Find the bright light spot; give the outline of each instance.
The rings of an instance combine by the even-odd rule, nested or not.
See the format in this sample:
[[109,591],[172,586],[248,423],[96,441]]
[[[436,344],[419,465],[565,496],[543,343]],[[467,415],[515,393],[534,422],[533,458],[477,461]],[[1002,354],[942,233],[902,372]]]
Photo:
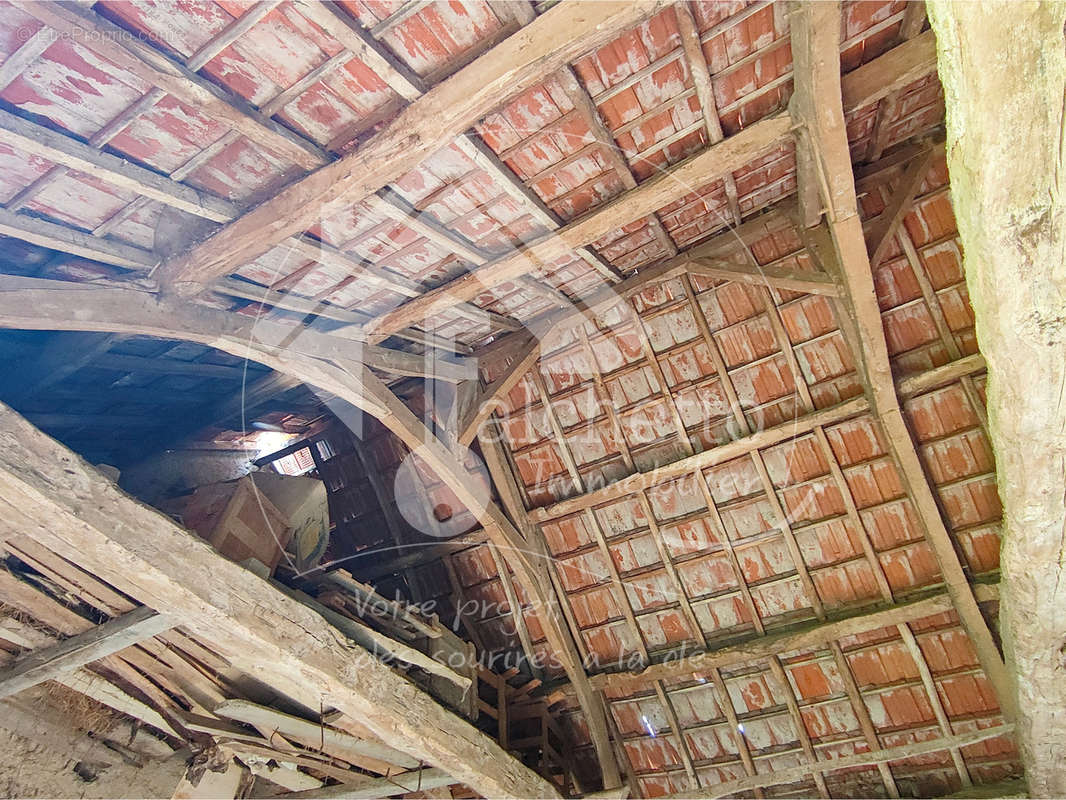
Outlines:
[[641,718],[645,728],[648,732],[651,737],[656,737],[657,733],[652,725],[646,716],[642,716]]
[[745,732],[745,728],[743,724],[738,724],[738,731],[742,734],[746,733]]
[[697,681],[702,684],[706,684],[707,682],[706,678],[701,677],[697,677]]
[[256,431],[254,440],[257,451],[257,458],[274,453],[284,448],[292,439],[293,435],[285,432],[267,431]]

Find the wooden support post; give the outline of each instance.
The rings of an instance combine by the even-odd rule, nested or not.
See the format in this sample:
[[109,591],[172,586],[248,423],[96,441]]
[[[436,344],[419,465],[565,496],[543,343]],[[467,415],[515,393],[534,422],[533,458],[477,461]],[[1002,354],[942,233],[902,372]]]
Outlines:
[[[947,109],[947,155],[953,208],[957,221],[979,344],[988,364],[988,425],[997,464],[998,486],[1004,509],[1000,566],[1004,591],[1000,617],[1005,654],[1010,667],[1019,720],[1018,738],[1028,786],[1033,796],[1066,796],[1066,775],[1062,755],[1066,747],[1066,686],[1063,682],[1061,644],[1066,638],[1066,585],[1062,545],[1062,521],[1066,515],[1066,501],[1062,493],[1064,416],[1061,387],[1066,383],[1066,351],[1061,333],[1066,297],[1062,255],[1066,241],[1061,171],[1062,101],[1066,87],[1066,54],[1061,46],[1066,11],[1060,3],[1017,4],[1002,2],[969,5],[930,0],[926,6],[937,41]],[[995,109],[1006,109],[1010,124],[1005,131]]]

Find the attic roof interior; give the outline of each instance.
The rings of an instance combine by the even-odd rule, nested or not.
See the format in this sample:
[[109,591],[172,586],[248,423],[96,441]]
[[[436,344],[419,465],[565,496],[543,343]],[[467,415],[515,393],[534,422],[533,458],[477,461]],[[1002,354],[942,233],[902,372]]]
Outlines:
[[[802,9],[767,0],[630,4],[452,0],[2,2],[0,6],[0,400],[91,463],[118,467],[120,486],[153,504],[179,483],[137,482],[171,453],[229,454],[242,474],[270,450],[322,441],[349,466],[317,457],[309,474],[326,481],[335,531],[321,573],[340,568],[386,597],[426,604],[496,673],[533,687],[566,746],[572,796],[625,784],[632,797],[933,797],[1022,775],[1021,759],[987,656],[996,643],[1001,510],[985,406],[985,386],[943,149],[944,99],[923,2],[844,0],[837,19],[839,138],[867,252],[893,394],[909,437],[905,456],[871,386],[869,346],[855,311],[831,201],[819,200],[810,225],[811,138],[792,135],[810,88],[811,54],[793,60],[800,36],[816,39]],[[168,647],[198,662],[197,682],[228,669],[226,656],[191,628],[162,633],[114,678],[162,714],[166,742],[184,741],[168,709],[210,713],[174,670],[159,678]],[[37,622],[59,639],[133,609],[135,594],[84,568],[76,588],[48,579],[48,555],[11,540],[4,563],[27,568],[56,610]],[[495,54],[524,38],[551,51],[542,70],[499,79]],[[307,711],[277,684],[248,697],[297,715]],[[411,759],[394,753],[354,765],[372,777]],[[392,144],[371,176],[339,166]],[[79,315],[76,304],[111,294],[130,299]],[[485,796],[485,789],[455,779],[446,797]],[[832,164],[825,156],[813,172],[832,187]],[[506,546],[505,519],[522,547]]]

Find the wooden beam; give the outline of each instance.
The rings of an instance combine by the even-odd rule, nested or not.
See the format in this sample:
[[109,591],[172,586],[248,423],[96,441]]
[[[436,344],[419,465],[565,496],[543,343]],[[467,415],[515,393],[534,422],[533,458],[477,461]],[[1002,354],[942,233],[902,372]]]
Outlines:
[[[470,300],[486,288],[526,273],[532,263],[552,261],[575,248],[587,245],[614,229],[655,211],[676,199],[677,187],[700,185],[740,168],[761,153],[781,142],[789,133],[791,125],[785,116],[773,116],[759,120],[738,133],[665,170],[633,189],[530,244],[520,252],[503,257],[454,280],[379,317],[371,327],[380,337],[393,330],[415,324],[459,300]],[[922,35],[858,68],[843,78],[849,110],[858,109],[884,96],[886,88],[906,84],[935,70],[936,57],[933,37]]]
[[866,242],[871,267],[876,267],[883,259],[893,238],[901,225],[905,216],[911,209],[913,202],[930,167],[935,152],[931,147],[928,152],[912,161],[908,166],[886,208],[874,221],[866,235]]
[[244,723],[260,730],[264,729],[278,732],[287,739],[307,747],[355,764],[365,757],[406,769],[418,768],[419,760],[379,742],[360,739],[350,734],[319,722],[307,720],[241,699],[231,699],[211,710],[216,716]]
[[597,754],[605,787],[614,788],[621,784],[618,763],[611,749],[608,716],[600,695],[593,690],[579,654],[576,636],[565,624],[564,604],[551,581],[550,555],[542,531],[533,524],[526,512],[518,485],[507,459],[500,433],[495,428],[479,436],[484,459],[503,504],[529,549],[542,554],[544,567],[539,573],[527,573],[522,576],[523,586],[536,597],[538,617],[547,638],[562,663],[586,720],[590,738]]
[[[555,789],[501,750],[495,743],[374,658],[343,642],[321,617],[222,556],[197,537],[179,528],[164,516],[126,496],[79,457],[28,424],[9,408],[0,406],[0,535],[26,534],[143,603],[176,618],[240,670],[253,674],[307,707],[319,707],[324,698],[337,709],[357,719],[379,738],[421,760],[445,765],[457,780],[490,797],[556,797]],[[309,652],[306,642],[317,642]]]
[[576,249],[590,244],[612,230],[654,212],[676,198],[677,185],[700,185],[727,171],[739,168],[787,136],[791,123],[785,115],[765,119],[750,126],[740,133],[691,157],[553,232],[546,234],[519,251],[497,259],[408,302],[371,322],[367,329],[378,338],[397,329],[420,323],[431,315],[460,301],[470,301],[486,288],[519,277],[536,264],[552,262]]
[[160,261],[153,253],[138,247],[107,239],[98,238],[67,226],[19,214],[0,208],[0,234],[54,250],[137,271],[149,271]]
[[[166,298],[136,289],[0,275],[0,328],[112,332],[193,341],[243,357],[254,355],[259,361],[266,352],[291,364],[300,356],[325,359],[357,370],[356,357],[365,365],[395,374],[421,376],[427,371],[423,356],[353,341],[304,328],[232,314],[207,307]],[[167,370],[219,376],[241,373],[238,368],[214,365],[156,361],[129,356],[107,355],[101,358],[117,368]],[[433,360],[434,378],[457,382],[468,378],[473,368],[467,361]]]
[[898,395],[902,398],[908,398],[956,381],[963,377],[970,376],[985,370],[986,366],[985,357],[980,353],[974,353],[930,370],[915,374],[901,376],[896,382]]
[[[624,691],[647,686],[651,681],[660,680],[672,681],[689,679],[713,668],[722,669],[762,660],[783,652],[823,646],[840,639],[922,619],[952,610],[952,600],[948,594],[938,594],[926,598],[873,610],[865,609],[829,622],[812,622],[716,649],[651,664],[640,672],[599,673],[591,677],[592,686],[599,690]],[[994,600],[999,596],[995,586],[980,585],[976,590],[983,600]]]
[[85,665],[170,629],[174,625],[171,620],[146,607],[142,607],[47,648],[35,650],[0,672],[0,698],[7,697],[39,683],[66,675]]
[[66,39],[81,42],[117,66],[235,130],[274,153],[306,169],[313,169],[325,156],[320,149],[257,111],[245,102],[238,102],[228,97],[225,92],[186,67],[174,62],[143,39],[133,35],[90,10],[73,5],[34,0],[25,4],[23,10],[58,32]]
[[688,271],[695,275],[727,280],[752,285],[763,286],[834,297],[842,295],[842,288],[828,274],[770,267],[755,267],[706,258],[692,257],[688,264]]
[[841,319],[841,328],[857,346],[871,408],[877,417],[899,473],[921,521],[960,620],[976,650],[982,667],[995,689],[1005,716],[1013,720],[1014,714],[1010,679],[988,625],[979,609],[902,414],[893,380],[884,330],[858,208],[844,115],[846,99],[842,92],[839,51],[840,3],[829,1],[799,5],[791,20],[796,89],[789,109],[806,133],[797,146],[809,149],[815,174],[805,179],[817,181],[817,193],[826,211],[826,227],[813,235],[816,259],[840,276],[848,292],[849,316]]
[[[1066,775],[1062,755],[1066,741],[1066,686],[1062,679],[1061,642],[1066,641],[1066,566],[1062,553],[1066,498],[1062,492],[1064,409],[1061,390],[1066,383],[1066,346],[1062,335],[1066,293],[1062,152],[1062,99],[1066,90],[1066,53],[1061,46],[1066,10],[1061,4],[953,3],[930,0],[926,7],[937,38],[947,113],[947,159],[951,182],[951,198],[964,254],[963,263],[979,341],[988,369],[988,426],[996,463],[998,492],[1004,506],[1000,562],[1003,600],[1000,617],[1003,645],[1012,674],[1018,714],[1018,742],[1031,796],[1066,796]],[[1010,125],[997,124],[1004,110]]]
[[348,783],[300,792],[290,792],[268,796],[292,800],[372,800],[376,798],[389,797],[434,789],[450,785],[457,782],[445,770],[433,768],[400,773],[380,778],[368,778]]
[[788,440],[808,432],[818,426],[831,425],[867,411],[870,407],[864,398],[855,398],[840,404],[823,409],[775,427],[765,429],[646,472],[634,474],[601,488],[530,512],[531,519],[538,523],[575,513],[581,510],[622,498],[634,492],[650,488],[665,482]]
[[559,68],[657,11],[662,0],[633,3],[609,2],[581,5],[553,8],[417,100],[381,131],[357,150],[302,179],[223,228],[185,254],[171,260],[160,269],[160,280],[195,292],[214,279],[230,273],[285,239],[317,224],[324,208],[335,203],[356,203],[401,176],[461,134],[489,111],[543,79],[544,74]]
[[[1012,723],[971,732],[898,746],[867,753],[860,753],[818,762],[828,770],[836,770],[877,765],[926,755],[953,748],[961,748],[999,737],[1010,736],[1016,728]],[[791,783],[802,780],[809,774],[811,767],[805,764],[797,766],[775,767],[771,773],[719,783],[701,792],[688,791],[678,794],[665,796],[665,800],[694,800],[698,798],[714,798],[729,797],[759,788]]]
[[0,142],[21,151],[91,176],[118,188],[136,193],[203,218],[218,222],[228,221],[238,214],[236,205],[143,168],[58,132],[30,122],[6,111],[0,110]]

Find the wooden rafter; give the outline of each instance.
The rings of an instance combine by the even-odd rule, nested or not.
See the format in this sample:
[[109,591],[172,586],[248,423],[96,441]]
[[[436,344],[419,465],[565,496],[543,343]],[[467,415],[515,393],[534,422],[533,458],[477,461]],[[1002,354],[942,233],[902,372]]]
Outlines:
[[560,602],[561,591],[556,588],[547,546],[542,533],[530,520],[498,432],[493,430],[478,436],[485,462],[502,501],[520,536],[518,546],[541,554],[548,565],[540,573],[527,566],[519,577],[538,604],[538,617],[549,641],[567,672],[588,725],[590,737],[596,751],[606,788],[614,788],[622,782],[610,743],[607,714],[601,697],[592,688],[576,643],[581,640],[575,623],[563,614],[568,605]]
[[638,3],[598,3],[580,7],[580,13],[568,6],[552,9],[416,101],[380,132],[357,150],[303,178],[161,268],[161,277],[174,285],[190,284],[194,291],[267,251],[273,245],[316,224],[324,208],[338,201],[353,203],[369,196],[423,161],[428,155],[457,138],[478,119],[506,100],[541,80],[545,71],[557,68],[656,11],[657,2]]
[[974,644],[982,666],[994,686],[1005,716],[1012,720],[1014,713],[1010,679],[988,626],[979,609],[902,415],[889,361],[886,342],[858,207],[844,118],[847,99],[842,90],[838,44],[841,8],[837,2],[799,4],[792,20],[793,55],[796,66],[796,89],[790,110],[804,132],[798,143],[799,151],[806,152],[810,170],[800,173],[800,196],[826,210],[825,234],[815,254],[823,265],[831,265],[847,289],[849,315],[841,320],[842,331],[846,328],[861,360],[866,389],[900,474],[925,529],[948,590],[963,625]]
[[[470,300],[487,287],[515,278],[529,269],[530,262],[547,263],[577,248],[587,245],[619,227],[656,211],[675,199],[678,185],[700,186],[742,167],[758,155],[785,140],[792,125],[786,116],[773,116],[759,120],[738,133],[673,166],[554,232],[532,242],[521,252],[508,255],[487,264],[467,276],[460,277],[379,317],[371,326],[375,334],[382,337],[392,330],[420,324],[426,317],[461,300]],[[857,109],[884,96],[886,92],[935,70],[935,42],[924,34],[847,74],[844,78],[848,110]]]
[[[884,764],[930,754],[953,748],[962,748],[994,738],[1011,735],[1016,727],[1012,724],[1006,724],[943,738],[938,738],[884,749],[869,753],[861,753],[840,757],[824,763],[835,770]],[[732,797],[740,793],[766,787],[803,780],[812,769],[808,764],[797,766],[776,768],[770,773],[720,783],[700,792],[687,792],[666,796],[666,800],[688,800],[694,798],[709,798]]]
[[788,440],[811,430],[818,425],[829,425],[866,412],[869,407],[865,398],[857,398],[826,408],[775,427],[765,429],[660,467],[650,472],[636,473],[619,481],[579,496],[570,498],[530,512],[531,518],[538,522],[561,517],[624,497],[637,490],[651,488],[674,478],[680,477]]

